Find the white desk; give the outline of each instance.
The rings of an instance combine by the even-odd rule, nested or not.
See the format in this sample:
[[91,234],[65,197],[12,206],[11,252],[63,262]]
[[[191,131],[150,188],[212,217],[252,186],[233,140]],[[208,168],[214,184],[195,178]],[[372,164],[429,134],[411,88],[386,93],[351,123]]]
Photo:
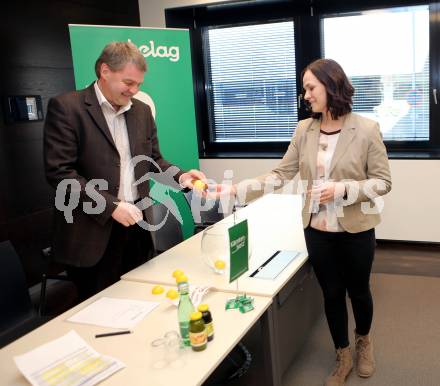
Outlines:
[[[274,301],[260,320],[262,324],[262,337],[267,353],[265,367],[271,384],[277,386],[281,384],[281,378],[303,343],[310,328],[322,310],[321,294],[315,278],[307,261],[307,254],[303,230],[301,211],[302,207],[301,195],[268,194],[259,199],[237,212],[237,222],[246,218],[248,222],[250,243],[252,250],[252,257],[249,263],[249,270],[238,279],[238,292],[267,297]],[[214,273],[205,263],[202,256],[201,245],[202,234],[199,233],[148,262],[122,276],[123,280],[173,285],[175,280],[171,275],[174,270],[182,269],[188,277],[190,283],[198,285],[208,285],[219,291],[237,293],[236,282],[230,284],[227,276]],[[286,267],[274,281],[248,277],[277,250],[295,250],[303,253]],[[233,223],[231,215],[224,222]]]
[[[252,253],[248,271],[238,279],[239,292],[255,295],[272,297],[277,294],[302,266],[307,259],[307,254],[303,231],[301,215],[302,203],[300,195],[268,194],[259,199],[237,212],[237,221],[248,219],[249,237]],[[200,285],[208,285],[217,290],[236,293],[236,282],[229,284],[228,275],[220,275],[213,272],[205,263],[202,256],[201,245],[202,233],[199,233],[137,268],[123,275],[121,279],[126,280],[171,285],[175,285],[175,280],[171,275],[175,269],[182,269],[188,277],[191,284]],[[249,276],[277,250],[294,250],[302,252],[301,256],[296,258],[275,280],[256,279]],[[229,216],[225,221],[232,223],[232,216]]]
[[[15,365],[13,356],[21,354],[63,335],[73,329],[99,353],[109,355],[119,359],[128,366],[104,381],[103,385],[128,386],[147,385],[161,386],[180,385],[198,385],[202,383],[268,308],[272,299],[264,297],[255,297],[255,310],[242,315],[238,310],[224,310],[226,300],[230,295],[219,292],[209,292],[204,299],[209,305],[214,319],[215,337],[204,352],[195,352],[187,348],[186,365],[177,369],[173,368],[155,369],[151,368],[149,343],[170,330],[178,330],[176,307],[169,303],[163,295],[151,295],[152,285],[125,281],[120,281],[96,295],[0,350],[0,385],[17,386],[28,384]],[[160,305],[133,329],[133,334],[95,339],[94,334],[111,331],[111,329],[88,325],[78,324],[64,321],[69,317],[89,303],[101,296],[157,301],[161,301]]]

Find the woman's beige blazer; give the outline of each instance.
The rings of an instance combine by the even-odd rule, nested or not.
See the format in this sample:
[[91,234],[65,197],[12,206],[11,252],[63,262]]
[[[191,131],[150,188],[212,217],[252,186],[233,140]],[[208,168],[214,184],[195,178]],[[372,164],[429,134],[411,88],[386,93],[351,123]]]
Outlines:
[[[330,168],[329,179],[336,182],[344,182],[346,190],[346,198],[339,201],[339,220],[343,229],[352,234],[374,228],[380,221],[380,213],[383,206],[382,199],[372,200],[391,191],[391,178],[387,153],[382,138],[378,123],[354,113],[349,113],[345,117]],[[278,166],[269,173],[252,180],[246,180],[238,185],[238,194],[245,192],[246,201],[253,199],[268,191],[268,185],[279,187],[290,181],[299,173],[302,182],[303,190],[310,190],[316,177],[316,167],[319,137],[320,133],[320,120],[310,118],[299,122],[287,151]],[[305,194],[302,216],[304,228],[309,225],[311,216],[310,205],[310,194]]]

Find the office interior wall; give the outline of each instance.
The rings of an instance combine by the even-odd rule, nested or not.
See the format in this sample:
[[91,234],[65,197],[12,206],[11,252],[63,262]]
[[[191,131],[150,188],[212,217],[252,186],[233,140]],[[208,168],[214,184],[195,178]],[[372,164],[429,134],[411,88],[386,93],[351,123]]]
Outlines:
[[[2,3],[0,14],[0,87],[1,98],[8,95],[41,95],[45,114],[48,101],[50,97],[75,89],[67,23],[140,26],[138,0],[128,0],[122,3],[114,3],[103,0],[77,1],[71,0],[53,0],[31,1],[17,0]],[[11,240],[18,253],[22,257],[29,284],[38,281],[42,262],[40,255],[41,248],[48,246],[50,242],[51,222],[51,214],[53,202],[53,192],[46,182],[43,165],[43,121],[8,123],[4,122],[3,109],[0,107],[0,241]]]
[[140,16],[141,26],[150,27],[156,27],[161,28],[165,27],[165,19],[164,10],[168,8],[181,7],[200,4],[217,3],[222,2],[217,0],[165,0],[161,1],[151,0],[139,0],[139,10]]
[[[440,242],[440,227],[437,222],[440,211],[440,202],[438,198],[440,191],[440,160],[390,160],[393,182],[393,190],[385,199],[385,205],[383,213],[383,221],[377,228],[376,236],[382,239],[412,241],[419,241]],[[278,161],[271,159],[200,159],[201,169],[210,177],[217,180],[222,180],[225,168],[234,170],[236,181],[263,173],[271,169]],[[204,0],[166,0],[159,2],[152,0],[139,0],[141,26],[156,27],[165,27],[165,21],[164,10],[169,8],[219,2]]]
[[[438,198],[440,193],[440,160],[390,160],[390,165],[393,184],[392,191],[384,197],[384,206],[382,214],[382,222],[376,229],[376,237],[380,239],[426,242],[440,242],[440,227],[438,223],[438,217],[440,213],[440,202]],[[279,159],[200,159],[201,169],[211,178],[217,181],[224,181],[224,170],[232,170],[234,177],[233,181],[238,182],[244,179],[259,175],[267,172],[277,165]]]

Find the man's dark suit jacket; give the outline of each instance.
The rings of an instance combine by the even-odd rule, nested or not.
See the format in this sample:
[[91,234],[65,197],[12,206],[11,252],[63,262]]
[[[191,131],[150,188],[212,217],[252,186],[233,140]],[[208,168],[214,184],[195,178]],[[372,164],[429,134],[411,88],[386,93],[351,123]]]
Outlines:
[[[89,267],[95,265],[102,257],[110,237],[113,221],[111,215],[116,207],[120,176],[120,158],[92,85],[83,90],[72,92],[52,98],[49,102],[44,131],[44,156],[47,181],[56,189],[62,179],[76,179],[81,185],[79,206],[73,211],[73,223],[67,222],[62,211],[54,210],[54,229],[52,247],[52,254],[55,261],[79,267]],[[154,159],[164,172],[171,164],[164,160],[160,152],[155,124],[149,106],[133,98],[131,108],[125,113],[131,156],[146,155]],[[85,184],[92,179],[105,179],[108,183],[108,190],[97,190],[105,198],[106,204],[104,212],[100,214],[86,214],[83,210],[83,202],[95,202],[85,194]],[[144,161],[138,163],[135,169],[135,177],[137,181],[150,171],[151,165]],[[137,186],[141,199],[149,194],[149,181],[147,180]],[[175,176],[176,182],[181,174],[180,170]]]

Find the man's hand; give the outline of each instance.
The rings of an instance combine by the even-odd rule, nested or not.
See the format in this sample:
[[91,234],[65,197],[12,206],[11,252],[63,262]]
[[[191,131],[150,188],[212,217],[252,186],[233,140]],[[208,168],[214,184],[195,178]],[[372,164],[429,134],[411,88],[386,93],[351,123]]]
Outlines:
[[[208,182],[205,174],[198,170],[193,169],[188,172],[182,174],[179,180],[179,184],[184,187],[188,188],[192,190],[206,198],[211,199],[218,199],[223,196],[229,195],[232,196],[236,195],[236,186],[231,184],[214,184]],[[205,185],[205,189],[201,189],[197,185],[195,188],[194,183],[197,181],[202,181]]]
[[193,181],[196,180],[200,180],[205,183],[207,183],[205,174],[198,170],[193,169],[189,171],[182,174],[179,179],[179,184],[183,187],[188,188],[192,190],[194,187]]
[[112,218],[116,221],[127,227],[135,224],[143,219],[142,212],[135,205],[125,202],[119,202],[116,208],[112,214]]

